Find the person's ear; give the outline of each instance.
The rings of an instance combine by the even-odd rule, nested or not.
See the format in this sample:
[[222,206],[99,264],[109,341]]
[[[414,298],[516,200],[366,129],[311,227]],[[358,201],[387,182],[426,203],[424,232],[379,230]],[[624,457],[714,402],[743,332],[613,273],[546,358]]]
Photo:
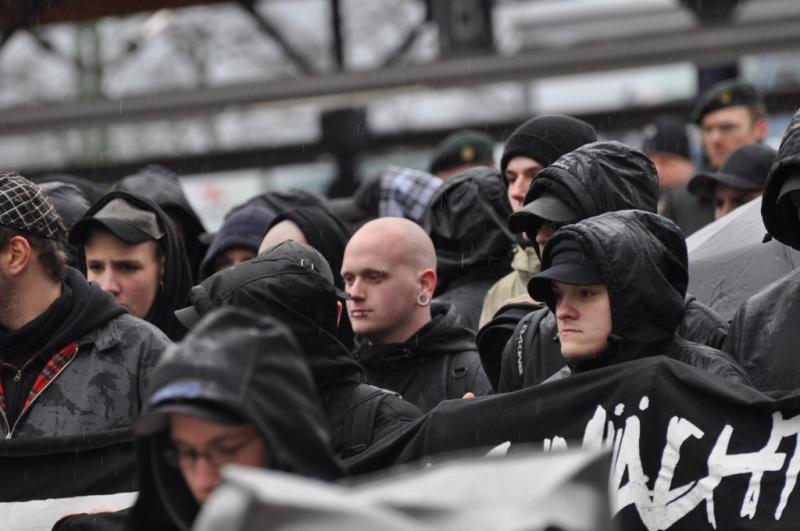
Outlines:
[[8,255],[5,259],[6,272],[11,275],[16,275],[24,271],[32,258],[33,252],[27,239],[21,236],[15,236],[10,239],[7,247],[8,251]]
[[336,322],[337,328],[340,324],[341,318],[343,310],[343,305],[341,301],[337,301],[336,303],[337,309],[337,317]]
[[428,296],[428,300],[432,299],[436,288],[437,278],[436,271],[431,268],[426,268],[419,273],[418,281],[420,289],[420,293],[424,293]]
[[754,124],[757,131],[757,134],[759,141],[764,141],[766,138],[768,130],[768,122],[766,118],[759,118]]

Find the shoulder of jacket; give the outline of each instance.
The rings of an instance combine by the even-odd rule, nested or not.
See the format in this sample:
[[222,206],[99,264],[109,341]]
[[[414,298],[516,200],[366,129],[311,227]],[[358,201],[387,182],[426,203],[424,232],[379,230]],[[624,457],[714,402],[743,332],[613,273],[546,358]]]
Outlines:
[[155,345],[161,350],[171,343],[167,336],[160,330],[150,323],[126,313],[113,318],[84,335],[79,341],[80,346],[91,345],[94,350],[103,351],[119,347],[128,350],[151,350]]

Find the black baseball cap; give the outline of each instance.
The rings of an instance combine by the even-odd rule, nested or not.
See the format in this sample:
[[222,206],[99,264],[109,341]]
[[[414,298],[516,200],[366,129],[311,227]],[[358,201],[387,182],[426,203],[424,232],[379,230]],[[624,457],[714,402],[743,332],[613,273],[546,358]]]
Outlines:
[[536,227],[545,221],[560,223],[576,221],[579,217],[567,204],[554,195],[547,194],[539,197],[526,204],[524,207],[511,215],[508,220],[508,226],[511,231],[515,233],[530,232],[532,228]]
[[557,241],[551,249],[546,248],[545,252],[549,252],[549,264],[546,269],[532,278],[528,284],[528,291],[531,297],[536,300],[550,303],[552,299],[552,281],[573,285],[581,285],[604,284],[606,280],[596,263],[586,255],[578,243],[572,240],[561,239]]
[[[317,299],[313,301],[309,300],[309,304],[322,303],[326,294],[322,290],[324,286],[328,288],[332,297],[341,301],[350,300],[350,295],[335,286],[333,274],[328,262],[315,248],[288,240],[267,249],[256,257],[215,273],[193,288],[190,293],[192,305],[175,311],[175,316],[187,329],[191,329],[204,315],[225,304],[226,299],[236,296],[237,292],[256,289],[265,283],[272,285],[274,289],[285,294],[301,291],[313,292]],[[300,273],[305,274],[309,273],[318,280],[311,285],[301,285]]]
[[647,154],[654,153],[668,153],[676,155],[686,159],[691,159],[689,139],[684,121],[674,116],[663,115],[658,117],[651,123],[645,126],[643,133],[644,138],[642,147],[642,151]]
[[735,189],[747,191],[763,190],[770,169],[778,153],[774,149],[764,144],[748,144],[733,151],[725,160],[717,172],[712,173],[706,172],[697,174],[687,184],[689,192],[696,196],[704,199],[712,197],[717,184],[722,184]]
[[85,243],[92,228],[99,226],[104,228],[126,243],[137,244],[150,240],[159,240],[165,235],[158,223],[158,218],[154,212],[141,208],[131,203],[124,198],[119,197],[111,200],[91,216],[85,217],[80,220],[74,225],[69,234],[69,242],[76,245]]

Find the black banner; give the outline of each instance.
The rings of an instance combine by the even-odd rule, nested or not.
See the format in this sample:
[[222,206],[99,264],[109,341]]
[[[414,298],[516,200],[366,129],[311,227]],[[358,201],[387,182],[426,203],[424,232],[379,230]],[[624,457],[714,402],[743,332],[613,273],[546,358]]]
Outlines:
[[580,447],[609,448],[612,452],[611,480],[612,512],[625,529],[669,530],[686,529],[800,529],[800,490],[796,482],[800,465],[800,394],[776,400],[753,389],[718,379],[675,361],[659,357],[620,365],[508,394],[476,399],[444,402],[404,434],[373,449],[360,464],[367,468],[417,460],[433,455],[471,447],[498,447],[513,452],[517,443],[538,443],[546,451]]
[[82,436],[40,438],[36,439],[13,439],[0,442],[0,502],[9,502],[108,494],[136,491],[136,455],[131,429],[121,429]]

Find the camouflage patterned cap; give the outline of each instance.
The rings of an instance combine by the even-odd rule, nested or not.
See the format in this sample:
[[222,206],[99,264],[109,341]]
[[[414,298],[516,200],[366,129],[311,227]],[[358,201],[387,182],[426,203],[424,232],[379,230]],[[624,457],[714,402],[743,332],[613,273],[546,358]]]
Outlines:
[[34,236],[60,241],[64,241],[66,237],[66,229],[51,200],[36,184],[14,172],[2,172],[0,176],[0,226],[6,226]]

